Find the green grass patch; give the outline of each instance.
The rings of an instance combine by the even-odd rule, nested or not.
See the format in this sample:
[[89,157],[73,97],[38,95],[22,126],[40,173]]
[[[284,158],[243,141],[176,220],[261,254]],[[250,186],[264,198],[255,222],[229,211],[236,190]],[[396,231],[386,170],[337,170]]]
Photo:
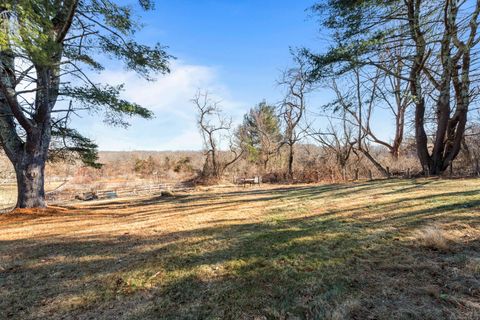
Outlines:
[[[446,313],[460,319],[475,319],[478,314],[480,274],[480,218],[480,183],[475,180],[421,180],[390,180],[352,184],[273,187],[263,190],[222,190],[184,195],[180,200],[151,201],[145,198],[120,204],[91,205],[74,218],[57,217],[25,221],[22,225],[4,222],[4,233],[0,237],[0,311],[20,319],[46,318],[149,319],[442,319]],[[442,237],[442,250],[436,248],[431,236]]]

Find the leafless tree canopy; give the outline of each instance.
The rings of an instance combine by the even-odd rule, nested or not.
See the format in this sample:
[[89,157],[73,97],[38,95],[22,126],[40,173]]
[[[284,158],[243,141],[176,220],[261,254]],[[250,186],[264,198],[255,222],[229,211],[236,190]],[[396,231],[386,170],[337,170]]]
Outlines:
[[[202,136],[204,145],[206,158],[203,170],[203,175],[208,178],[220,178],[225,170],[239,159],[242,153],[234,145],[231,139],[232,119],[223,115],[220,106],[220,102],[211,100],[208,90],[203,93],[199,91],[192,100],[193,103],[197,109],[197,123]],[[225,159],[220,151],[221,144],[225,139],[229,139],[229,147],[232,154],[232,158]]]

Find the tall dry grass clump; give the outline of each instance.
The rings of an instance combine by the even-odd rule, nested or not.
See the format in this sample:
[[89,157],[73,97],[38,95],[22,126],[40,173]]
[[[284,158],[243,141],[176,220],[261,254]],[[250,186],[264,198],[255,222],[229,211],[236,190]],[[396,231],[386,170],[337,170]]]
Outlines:
[[418,245],[434,250],[443,251],[450,251],[450,242],[447,236],[445,230],[438,226],[434,225],[432,226],[428,226],[421,229],[416,232],[416,240],[418,241]]

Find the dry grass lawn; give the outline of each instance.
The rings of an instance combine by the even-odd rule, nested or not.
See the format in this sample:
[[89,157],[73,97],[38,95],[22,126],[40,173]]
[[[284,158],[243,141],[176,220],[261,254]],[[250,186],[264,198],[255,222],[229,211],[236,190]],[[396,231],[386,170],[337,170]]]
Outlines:
[[215,189],[179,194],[172,198],[152,197],[74,204],[41,212],[18,212],[0,216],[0,319],[480,319],[480,180],[417,180],[396,180],[333,185],[272,186],[240,189]]
[[16,187],[15,185],[7,184],[4,185],[0,184],[0,212],[8,208],[10,208],[15,204],[17,196],[17,192]]
[[[15,206],[17,199],[17,191],[16,184],[6,183],[8,184],[0,184],[0,214],[11,210]],[[47,192],[53,190],[62,184],[64,182],[47,182],[45,186]]]

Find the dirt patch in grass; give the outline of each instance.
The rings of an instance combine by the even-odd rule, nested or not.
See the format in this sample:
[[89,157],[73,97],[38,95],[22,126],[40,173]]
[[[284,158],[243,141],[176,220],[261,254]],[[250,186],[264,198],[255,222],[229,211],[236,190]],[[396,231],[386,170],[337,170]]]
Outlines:
[[428,180],[396,180],[337,185],[266,186],[243,189],[227,188],[179,194],[172,198],[157,196],[77,204],[31,214],[15,213],[0,219],[0,318],[19,319],[480,319],[480,182],[476,180]]

